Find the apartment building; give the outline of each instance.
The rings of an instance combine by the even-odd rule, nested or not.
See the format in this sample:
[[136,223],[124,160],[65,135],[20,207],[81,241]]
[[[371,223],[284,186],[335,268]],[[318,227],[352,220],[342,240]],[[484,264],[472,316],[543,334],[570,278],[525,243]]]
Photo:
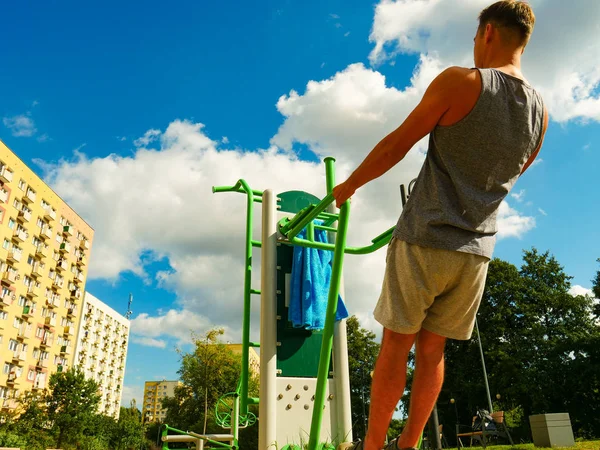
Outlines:
[[[249,351],[249,367],[251,372],[257,375],[260,373],[260,358],[258,354],[254,348],[250,346]],[[227,347],[235,354],[241,357],[243,349],[243,344],[226,344]]]
[[182,385],[180,381],[169,381],[163,380],[161,381],[146,381],[144,389],[144,398],[142,408],[142,414],[143,422],[164,422],[166,415],[166,409],[162,409],[162,398],[173,397],[176,386]]
[[99,385],[99,392],[101,396],[98,412],[118,419],[119,415],[129,336],[130,324],[129,320],[86,291],[82,306],[82,315],[77,332],[77,344],[75,350],[74,364],[81,368],[87,378],[95,380]]
[[50,374],[64,370],[72,365],[74,355],[76,326],[79,320],[89,257],[94,233],[92,228],[11,151],[0,140],[0,240],[2,247],[0,251],[0,354],[2,369],[0,376],[0,409],[14,409],[17,404],[16,400],[22,392],[46,388]]

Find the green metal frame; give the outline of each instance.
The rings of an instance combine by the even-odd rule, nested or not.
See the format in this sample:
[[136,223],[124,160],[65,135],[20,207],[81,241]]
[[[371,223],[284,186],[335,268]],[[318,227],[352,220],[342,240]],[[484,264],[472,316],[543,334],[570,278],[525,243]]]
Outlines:
[[[284,218],[279,221],[278,227],[282,237],[279,242],[289,245],[295,245],[334,252],[329,294],[317,375],[317,381],[308,450],[317,450],[324,445],[319,443],[328,375],[331,359],[335,319],[342,276],[344,254],[366,254],[374,252],[390,242],[394,226],[373,239],[370,244],[363,247],[346,247],[346,240],[350,211],[350,202],[346,201],[340,208],[339,213],[326,212],[335,200],[332,192],[335,185],[335,158],[325,158],[327,195],[321,202],[309,206],[291,218]],[[244,285],[244,307],[242,337],[242,373],[235,393],[240,399],[240,410],[230,418],[232,430],[248,419],[248,405],[258,404],[259,398],[248,398],[249,358],[249,348],[260,346],[249,341],[250,327],[251,295],[256,294],[260,295],[260,291],[251,288],[252,260],[252,248],[261,246],[261,242],[252,239],[254,203],[262,203],[262,192],[250,188],[246,181],[242,179],[233,186],[213,187],[213,193],[230,192],[242,193],[247,195]],[[316,242],[313,237],[315,228],[337,233],[335,244]],[[181,434],[189,433],[164,425],[160,436],[165,436],[171,431]],[[231,445],[205,439],[209,443],[226,448],[232,448]],[[304,228],[308,229],[306,239],[297,237]],[[314,224],[315,220],[323,221],[321,225]],[[233,447],[237,448],[238,443],[235,439]],[[165,442],[162,450],[169,449]]]

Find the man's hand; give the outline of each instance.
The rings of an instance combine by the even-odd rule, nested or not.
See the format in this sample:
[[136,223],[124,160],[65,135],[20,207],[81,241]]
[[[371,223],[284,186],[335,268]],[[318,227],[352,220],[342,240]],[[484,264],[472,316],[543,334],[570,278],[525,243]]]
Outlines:
[[356,192],[356,188],[352,187],[348,180],[347,181],[337,186],[333,189],[332,193],[336,201],[336,207],[339,208]]

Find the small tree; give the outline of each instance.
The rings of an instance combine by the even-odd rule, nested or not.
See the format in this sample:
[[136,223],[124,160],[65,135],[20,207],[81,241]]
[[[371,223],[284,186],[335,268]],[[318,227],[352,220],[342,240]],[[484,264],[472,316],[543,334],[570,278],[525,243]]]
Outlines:
[[48,407],[48,418],[52,425],[52,429],[56,437],[56,447],[62,448],[77,444],[82,438],[85,430],[90,428],[90,424],[96,412],[100,398],[98,385],[94,380],[86,379],[82,371],[77,367],[66,371],[53,374],[49,381],[49,393],[46,397],[46,403]]

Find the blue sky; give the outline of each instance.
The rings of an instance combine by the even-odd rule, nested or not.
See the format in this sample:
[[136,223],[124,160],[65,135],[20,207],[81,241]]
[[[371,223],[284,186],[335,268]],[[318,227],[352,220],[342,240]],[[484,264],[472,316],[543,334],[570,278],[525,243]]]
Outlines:
[[[243,199],[233,196],[216,198],[208,192],[211,184],[233,184],[241,175],[252,179],[257,188],[321,190],[319,158],[332,153],[338,160],[342,176],[357,165],[379,138],[399,124],[418,99],[427,81],[448,64],[467,64],[477,12],[486,2],[471,0],[466,12],[445,21],[452,6],[447,0],[431,10],[432,2],[287,1],[239,2],[105,2],[100,6],[66,0],[60,4],[11,2],[0,7],[4,20],[0,72],[0,138],[59,192],[97,230],[87,290],[124,314],[130,291],[134,296],[134,333],[127,363],[124,400],[139,396],[144,380],[176,377],[178,358],[173,346],[184,345],[187,325],[200,333],[213,325],[224,325],[232,341],[239,337],[241,253]],[[559,1],[539,3],[539,39],[532,41],[524,60],[525,74],[545,95],[552,117],[540,161],[516,185],[506,211],[506,236],[499,241],[494,255],[520,265],[522,250],[533,246],[553,253],[582,289],[590,289],[600,255],[597,206],[600,132],[596,66],[600,63],[600,52],[571,51],[567,43],[552,42],[551,37],[562,33],[548,29],[554,17],[566,17],[561,26],[578,23],[582,34],[600,18],[600,10],[591,2],[586,16],[566,16]],[[351,232],[359,241],[394,222],[398,207],[397,185],[415,176],[423,156],[417,148],[407,162],[356,197],[356,208],[379,212],[380,222],[357,213]],[[370,328],[376,326],[370,318],[383,268],[381,252],[360,262],[349,261],[350,274],[361,273],[348,304]],[[196,214],[185,218],[192,227],[175,226],[183,208]],[[226,297],[231,313],[212,307]],[[280,155],[260,153],[276,147]]]

